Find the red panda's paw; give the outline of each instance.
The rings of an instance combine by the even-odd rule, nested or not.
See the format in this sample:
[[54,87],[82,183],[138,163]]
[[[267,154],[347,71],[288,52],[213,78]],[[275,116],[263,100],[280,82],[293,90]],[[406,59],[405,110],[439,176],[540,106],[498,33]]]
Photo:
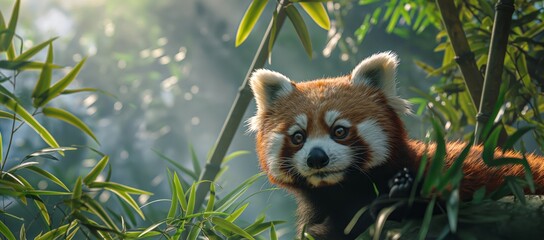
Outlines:
[[414,183],[414,179],[413,174],[406,168],[404,168],[396,174],[389,182],[389,196],[390,198],[394,198],[409,197],[410,194]]

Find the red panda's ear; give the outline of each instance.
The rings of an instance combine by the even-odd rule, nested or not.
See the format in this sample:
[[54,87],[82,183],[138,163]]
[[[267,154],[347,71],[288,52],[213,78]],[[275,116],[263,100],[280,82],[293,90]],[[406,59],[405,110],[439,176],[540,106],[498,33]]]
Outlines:
[[294,83],[292,82],[286,77],[280,73],[264,69],[260,69],[255,71],[252,75],[250,79],[250,85],[257,103],[257,108],[259,112],[260,112],[268,108],[275,101],[279,98],[283,96],[287,95],[293,91],[294,87]]
[[361,84],[374,87],[379,88],[388,96],[396,96],[396,85],[395,78],[398,61],[397,55],[392,52],[384,52],[375,54],[361,61],[352,72],[351,77],[352,84]]
[[391,106],[394,108],[397,113],[405,113],[409,112],[409,103],[405,100],[398,97],[396,87],[396,71],[398,64],[398,56],[394,53],[389,51],[387,52],[377,53],[361,61],[354,69],[351,74],[351,80],[352,84],[369,86],[381,89],[382,91],[387,97]]

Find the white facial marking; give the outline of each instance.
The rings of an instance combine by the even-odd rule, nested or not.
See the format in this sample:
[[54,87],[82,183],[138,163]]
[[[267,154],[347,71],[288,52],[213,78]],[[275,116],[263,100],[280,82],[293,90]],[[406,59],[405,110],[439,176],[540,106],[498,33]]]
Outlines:
[[[346,169],[351,166],[353,161],[352,150],[347,146],[337,143],[328,136],[323,136],[316,138],[308,138],[302,148],[298,152],[293,155],[292,160],[295,167],[300,174],[307,179],[309,183],[315,186],[318,186],[324,183],[329,184],[334,184],[343,180]],[[323,149],[329,158],[329,164],[320,169],[316,169],[310,168],[307,164],[307,159],[310,151],[317,147]]]
[[330,127],[333,125],[336,120],[340,115],[340,112],[335,110],[330,110],[332,111],[328,111],[325,113],[325,117],[324,119],[326,124]]
[[304,114],[300,114],[295,117],[296,124],[297,123],[302,129],[306,129],[307,127],[307,116]]
[[284,139],[284,135],[279,133],[271,133],[268,143],[268,150],[266,158],[267,164],[271,175],[275,178],[283,182],[291,182],[294,180],[290,176],[284,173],[281,169],[281,152],[283,145]]
[[340,119],[335,122],[335,126],[351,127],[352,125],[350,121],[345,119]]
[[368,144],[371,151],[372,158],[366,165],[370,168],[381,165],[386,161],[389,156],[389,146],[388,137],[383,129],[379,125],[375,119],[369,119],[371,120],[366,120],[356,126],[360,137]]
[[306,130],[307,128],[307,116],[304,114],[300,114],[295,117],[295,125],[291,126],[287,131],[289,135],[293,135],[296,131],[302,130]]

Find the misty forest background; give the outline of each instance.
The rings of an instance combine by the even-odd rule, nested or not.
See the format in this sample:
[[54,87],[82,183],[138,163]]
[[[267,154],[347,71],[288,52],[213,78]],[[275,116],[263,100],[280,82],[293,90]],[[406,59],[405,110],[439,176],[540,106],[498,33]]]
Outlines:
[[[131,205],[119,204],[125,199],[109,191],[89,191],[91,197],[104,206],[111,206],[106,211],[119,226],[122,222],[139,231],[131,237],[177,232],[167,228],[179,224],[163,218],[186,209],[180,199],[173,197],[174,179],[180,178],[190,203],[191,177],[186,172],[187,168],[199,175],[212,148],[274,11],[276,5],[270,1],[249,37],[241,46],[235,47],[236,31],[251,1],[175,0],[151,1],[63,0],[22,0],[20,8],[15,42],[26,49],[55,37],[53,44],[54,64],[61,66],[74,66],[86,58],[85,63],[70,88],[92,90],[87,92],[62,95],[48,104],[72,113],[89,126],[99,143],[79,129],[68,123],[39,115],[35,116],[55,138],[60,146],[74,147],[78,150],[64,151],[64,157],[55,152],[36,159],[41,167],[60,179],[72,190],[80,176],[85,176],[100,163],[101,156],[96,150],[109,156],[108,167],[83,184],[90,188],[93,178],[106,179],[152,193],[132,195],[138,206],[150,204],[142,209],[145,220],[133,212],[120,219],[123,212],[131,212]],[[331,29],[324,30],[313,22],[309,16],[300,10],[309,32],[313,48],[311,59],[306,53],[292,24],[286,23],[278,34],[268,68],[281,72],[296,81],[348,74],[360,60],[376,52],[395,51],[401,60],[398,72],[399,95],[413,101],[415,115],[403,117],[411,137],[423,139],[431,127],[428,115],[438,116],[449,138],[469,140],[475,124],[475,111],[469,103],[445,33],[441,28],[438,9],[432,8],[414,13],[416,7],[402,1],[393,1],[389,4],[401,6],[395,14],[385,17],[389,5],[370,1],[337,1],[324,3],[331,19]],[[519,54],[528,56],[524,63],[517,61],[506,68],[513,69],[525,63],[526,76],[514,77],[531,89],[525,99],[533,108],[527,110],[526,104],[514,101],[502,112],[511,119],[503,125],[510,136],[519,128],[536,125],[524,131],[521,147],[528,152],[542,152],[543,128],[539,110],[544,110],[541,89],[543,81],[542,1],[526,1],[533,8],[514,16],[528,26],[524,30],[536,28],[529,39],[520,37],[518,44],[533,44],[528,51],[522,47]],[[236,204],[225,207],[241,227],[256,222],[260,216],[267,216],[262,229],[274,228],[280,238],[291,239],[295,233],[295,203],[293,198],[283,190],[275,190],[263,176],[254,178],[244,196],[236,198]],[[48,224],[36,206],[28,207],[14,200],[16,196],[2,196],[0,200],[0,220],[16,235],[24,233],[32,237],[68,223],[79,216],[49,208],[49,214],[61,223]],[[225,196],[260,171],[254,150],[254,136],[246,133],[247,129],[242,123],[228,151],[236,154],[214,187],[218,196]],[[47,146],[31,127],[24,125],[18,131],[11,147],[10,158],[19,161],[29,154]],[[470,29],[481,27],[480,35],[489,38],[493,18],[477,17],[491,15],[495,1],[480,6],[474,14],[478,20],[464,26]],[[40,72],[30,71],[17,76],[16,96],[29,95],[35,87]],[[4,154],[8,146],[8,138],[12,129],[12,120],[0,117],[0,129]],[[26,175],[32,186],[39,190],[59,188],[49,179]],[[472,46],[478,56],[487,54],[488,42],[469,34]],[[213,223],[223,235],[234,234],[245,236],[229,224],[213,218]],[[0,0],[0,8],[7,25],[15,0]],[[90,220],[89,225],[81,226],[84,236],[104,236],[100,228],[95,233]],[[55,80],[67,75],[68,70],[55,68],[52,75]],[[32,58],[41,62],[47,61],[46,47]],[[533,114],[527,120],[514,117],[516,111]],[[243,119],[255,114],[255,106],[252,102]],[[98,212],[92,219],[99,225],[104,220]],[[201,220],[197,225],[205,232],[208,223]],[[477,58],[478,67],[484,65],[487,58]],[[44,195],[45,203],[54,204],[62,200],[50,200]],[[433,102],[443,106],[427,111],[426,106],[432,108]],[[11,90],[10,82],[2,81],[2,86]],[[417,20],[419,15],[429,18],[428,22]],[[63,232],[67,237],[72,229],[70,225]],[[179,207],[172,206],[176,199],[181,201]],[[67,215],[74,217],[69,220],[62,220]]]

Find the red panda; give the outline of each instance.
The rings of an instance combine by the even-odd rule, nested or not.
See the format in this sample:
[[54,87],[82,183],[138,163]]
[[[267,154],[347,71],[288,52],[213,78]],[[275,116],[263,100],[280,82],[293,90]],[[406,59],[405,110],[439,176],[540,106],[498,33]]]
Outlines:
[[[306,231],[317,239],[353,239],[364,231],[364,227],[356,227],[346,236],[343,231],[356,212],[376,198],[375,186],[380,193],[388,191],[388,181],[404,167],[415,173],[425,152],[431,157],[434,153],[434,144],[429,147],[420,141],[409,139],[400,115],[410,112],[408,102],[397,96],[395,77],[398,59],[392,51],[373,55],[365,59],[347,76],[296,83],[280,73],[263,69],[255,71],[249,81],[256,100],[257,114],[249,120],[250,129],[256,132],[256,150],[262,170],[267,173],[270,182],[285,188],[296,196],[298,207],[298,228],[306,227]],[[482,146],[473,146],[463,166],[464,176],[460,189],[461,198],[471,198],[473,192],[483,186],[489,191],[495,190],[501,183],[504,175],[522,176],[524,172],[521,166],[507,166],[500,168],[488,168],[481,159]],[[533,172],[538,194],[544,194],[544,158],[533,155],[526,155]],[[449,142],[447,146],[446,166],[450,166],[466,145],[460,142]],[[505,157],[522,156],[513,152],[505,152]],[[496,155],[502,155],[502,151],[497,150]]]

